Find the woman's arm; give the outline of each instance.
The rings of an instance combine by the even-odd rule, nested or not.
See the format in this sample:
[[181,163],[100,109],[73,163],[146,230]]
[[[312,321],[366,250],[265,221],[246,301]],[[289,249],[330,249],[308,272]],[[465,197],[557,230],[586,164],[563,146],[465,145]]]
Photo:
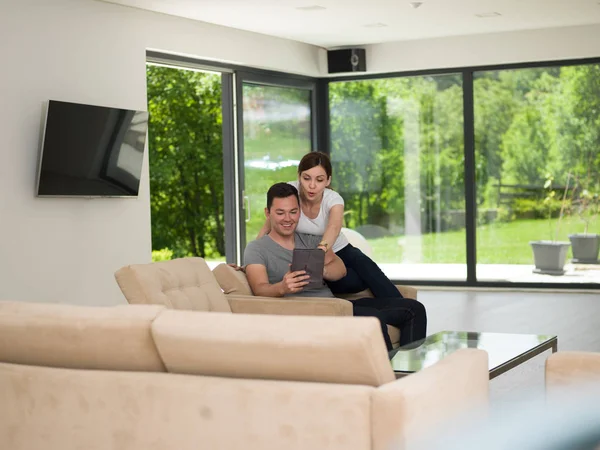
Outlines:
[[341,230],[343,222],[344,205],[338,204],[330,208],[328,221],[322,240],[328,243],[328,248],[331,248],[336,240]]
[[266,219],[264,224],[260,230],[256,238],[257,239],[258,239],[269,233],[271,231],[269,219]]

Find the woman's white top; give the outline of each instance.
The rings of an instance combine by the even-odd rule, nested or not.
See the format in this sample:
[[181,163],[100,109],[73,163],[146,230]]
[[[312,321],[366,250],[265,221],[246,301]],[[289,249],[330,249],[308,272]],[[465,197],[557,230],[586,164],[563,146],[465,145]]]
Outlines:
[[[296,231],[302,233],[317,235],[324,235],[329,218],[331,208],[336,205],[344,205],[344,200],[338,193],[333,190],[326,188],[323,193],[323,197],[321,203],[319,212],[316,218],[312,219],[301,212]],[[341,231],[331,249],[336,252],[347,246],[349,242]],[[299,189],[299,181],[290,181],[288,183]]]

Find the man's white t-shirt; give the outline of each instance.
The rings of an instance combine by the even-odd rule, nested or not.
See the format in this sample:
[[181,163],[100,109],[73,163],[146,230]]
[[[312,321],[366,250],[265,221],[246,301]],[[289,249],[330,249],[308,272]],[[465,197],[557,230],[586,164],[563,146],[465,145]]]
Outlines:
[[[344,200],[338,193],[333,190],[326,188],[323,193],[323,198],[321,204],[319,213],[316,218],[312,219],[301,213],[296,230],[297,232],[315,235],[323,235],[325,231],[329,218],[330,209],[336,205],[344,205]],[[347,246],[349,242],[341,231],[332,247],[332,251],[336,252]],[[299,181],[290,181],[288,183],[299,189]]]

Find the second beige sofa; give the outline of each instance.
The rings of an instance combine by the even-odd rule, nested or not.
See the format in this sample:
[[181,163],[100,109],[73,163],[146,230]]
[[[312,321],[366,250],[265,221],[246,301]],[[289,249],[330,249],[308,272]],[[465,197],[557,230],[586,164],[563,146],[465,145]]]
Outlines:
[[160,306],[136,305],[113,307],[92,307],[0,302],[0,449],[93,450],[173,450],[212,449],[285,450],[383,450],[404,448],[421,434],[466,409],[486,406],[488,399],[487,353],[473,349],[460,350],[434,366],[399,380],[394,379],[377,322],[374,318],[252,315],[211,312],[173,311]]

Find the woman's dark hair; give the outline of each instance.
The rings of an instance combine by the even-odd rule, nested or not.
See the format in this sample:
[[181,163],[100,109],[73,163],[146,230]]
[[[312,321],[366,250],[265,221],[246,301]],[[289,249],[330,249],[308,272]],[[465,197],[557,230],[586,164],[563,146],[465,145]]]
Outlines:
[[303,172],[311,169],[315,167],[320,166],[324,169],[328,178],[332,177],[332,168],[330,159],[328,155],[322,152],[316,151],[312,151],[314,152],[307,153],[301,160],[298,166],[298,173],[299,175]]
[[298,190],[294,186],[288,183],[280,182],[275,184],[270,187],[267,193],[267,210],[270,211],[274,198],[286,198],[294,195],[300,205]]

